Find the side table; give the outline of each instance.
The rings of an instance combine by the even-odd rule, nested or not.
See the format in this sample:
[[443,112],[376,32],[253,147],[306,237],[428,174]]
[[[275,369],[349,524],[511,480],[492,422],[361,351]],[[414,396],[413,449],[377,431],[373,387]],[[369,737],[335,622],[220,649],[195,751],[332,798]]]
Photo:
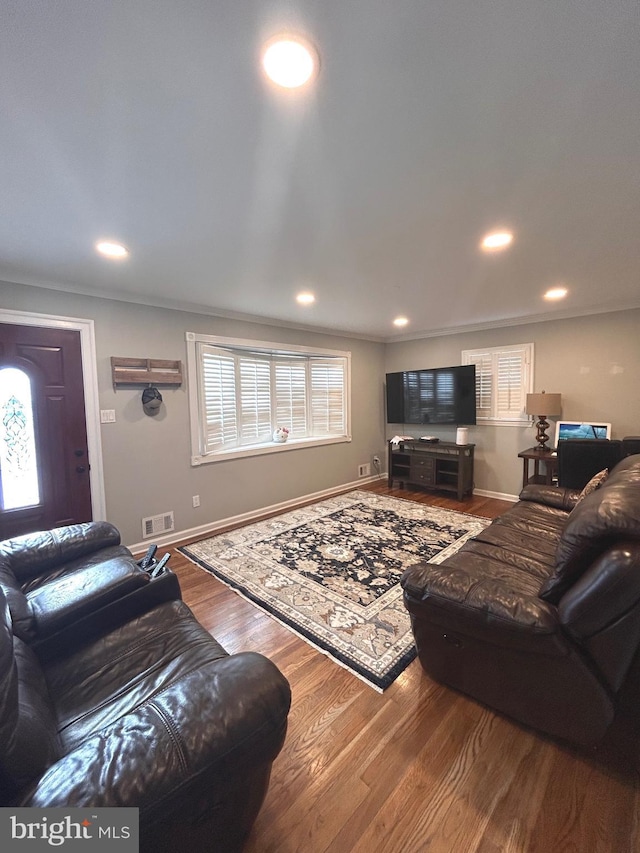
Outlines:
[[[558,461],[556,452],[546,448],[541,449],[533,447],[519,452],[518,457],[523,459],[523,487],[530,483],[543,483],[549,485],[553,484],[553,479],[557,474]],[[533,476],[529,476],[529,464],[532,460],[534,464]],[[544,463],[544,470],[542,473],[540,466],[541,461]]]

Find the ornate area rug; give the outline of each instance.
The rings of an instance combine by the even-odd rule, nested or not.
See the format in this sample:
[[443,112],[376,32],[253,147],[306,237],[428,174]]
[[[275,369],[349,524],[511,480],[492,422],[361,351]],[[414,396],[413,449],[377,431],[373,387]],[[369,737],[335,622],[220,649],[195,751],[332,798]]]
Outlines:
[[380,691],[388,687],[416,656],[408,614],[403,605],[399,580],[404,570],[419,561],[441,562],[490,523],[487,519],[365,491],[354,491],[179,548],[183,554],[326,654]]

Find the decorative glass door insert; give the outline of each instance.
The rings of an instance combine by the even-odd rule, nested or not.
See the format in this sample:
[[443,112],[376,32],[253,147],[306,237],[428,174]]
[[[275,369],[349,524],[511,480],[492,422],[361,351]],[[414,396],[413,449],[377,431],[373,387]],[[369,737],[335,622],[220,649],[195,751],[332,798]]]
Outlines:
[[39,504],[40,496],[34,424],[33,401],[30,378],[24,371],[13,367],[0,368],[0,470],[2,510],[18,509]]

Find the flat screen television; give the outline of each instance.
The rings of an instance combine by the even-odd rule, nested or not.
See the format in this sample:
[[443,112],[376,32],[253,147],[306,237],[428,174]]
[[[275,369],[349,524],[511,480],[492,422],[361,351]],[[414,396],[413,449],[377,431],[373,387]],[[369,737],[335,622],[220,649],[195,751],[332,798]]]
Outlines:
[[475,365],[458,366],[398,372],[386,374],[386,398],[387,424],[443,425],[476,425],[476,398]]

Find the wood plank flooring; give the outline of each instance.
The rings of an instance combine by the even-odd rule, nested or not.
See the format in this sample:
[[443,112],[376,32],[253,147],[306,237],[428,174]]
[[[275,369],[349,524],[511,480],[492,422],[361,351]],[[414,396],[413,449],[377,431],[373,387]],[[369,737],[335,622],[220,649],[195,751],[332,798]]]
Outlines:
[[[273,660],[291,683],[293,700],[286,743],[274,765],[270,788],[244,853],[521,853],[640,853],[640,783],[638,774],[612,769],[593,754],[578,751],[532,732],[428,678],[416,659],[388,690],[379,694],[174,551],[170,565],[179,576],[184,598],[197,617],[228,651],[258,650]],[[383,493],[494,518],[510,505],[504,502],[475,496],[462,502],[420,491],[388,489],[383,480],[366,487]]]

